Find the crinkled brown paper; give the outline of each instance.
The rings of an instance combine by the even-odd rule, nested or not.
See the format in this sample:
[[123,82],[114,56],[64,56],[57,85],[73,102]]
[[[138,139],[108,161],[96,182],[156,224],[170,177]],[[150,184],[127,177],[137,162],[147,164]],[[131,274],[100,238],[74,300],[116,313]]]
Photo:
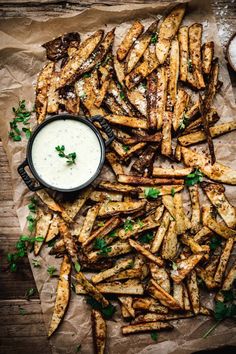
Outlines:
[[[12,107],[17,105],[19,99],[26,99],[28,105],[34,106],[34,87],[36,80],[36,76],[46,61],[45,52],[41,44],[66,32],[77,31],[84,37],[101,27],[107,31],[116,26],[116,46],[134,19],[142,19],[146,25],[165,12],[169,4],[157,4],[131,5],[91,8],[75,16],[43,20],[39,17],[35,20],[27,18],[2,19],[0,25],[1,80],[0,105],[0,135],[9,160],[12,177],[14,193],[14,199],[21,228],[25,227],[25,218],[28,212],[26,205],[30,194],[26,187],[19,177],[17,171],[17,167],[24,158],[26,141],[18,142],[13,142],[8,139],[9,122],[12,118]],[[229,320],[224,321],[207,339],[202,339],[202,335],[212,324],[214,320],[201,316],[191,319],[173,321],[175,328],[172,332],[161,332],[157,343],[153,342],[149,334],[139,334],[126,336],[121,335],[120,328],[123,323],[118,310],[113,320],[107,322],[108,328],[107,353],[114,354],[144,354],[191,353],[198,350],[218,347],[227,344],[236,344],[236,331],[233,321]],[[72,293],[69,307],[62,324],[50,341],[53,349],[53,353],[67,354],[76,352],[76,347],[81,343],[81,353],[91,353],[93,349],[90,316],[90,310],[83,297]],[[195,22],[203,23],[203,40],[213,40],[215,44],[215,56],[220,57],[220,78],[224,83],[223,88],[216,98],[215,105],[221,118],[220,122],[232,120],[235,112],[234,99],[231,85],[220,42],[217,33],[216,23],[209,6],[210,1],[203,1],[202,5],[199,1],[195,3],[191,2],[184,21],[188,25]],[[46,245],[38,258],[41,262],[42,268],[32,268],[39,293],[46,327],[47,329],[52,314],[56,291],[57,278],[50,278],[47,273],[47,265],[54,265],[59,269],[61,260],[48,255],[49,249]],[[236,133],[232,133],[214,140],[217,160],[232,167],[236,167],[235,159],[236,147]],[[227,186],[226,192],[231,202],[236,205],[235,187]],[[204,304],[210,306],[212,302],[213,294],[207,294],[202,300]],[[37,257],[29,254],[30,260]]]

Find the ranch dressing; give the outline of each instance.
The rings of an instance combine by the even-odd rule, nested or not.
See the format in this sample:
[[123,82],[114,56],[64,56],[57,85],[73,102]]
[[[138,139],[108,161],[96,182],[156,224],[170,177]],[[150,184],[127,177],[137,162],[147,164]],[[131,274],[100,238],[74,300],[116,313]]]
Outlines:
[[[53,187],[64,189],[70,189],[78,187],[88,181],[96,172],[101,160],[101,148],[100,143],[96,135],[92,129],[82,122],[69,119],[54,121],[46,125],[39,131],[34,140],[32,148],[32,159],[33,165],[40,178],[45,182]],[[59,145],[60,146],[65,145],[65,154],[75,152],[76,154],[75,164],[68,165],[65,158],[59,157],[58,152],[54,148]]]

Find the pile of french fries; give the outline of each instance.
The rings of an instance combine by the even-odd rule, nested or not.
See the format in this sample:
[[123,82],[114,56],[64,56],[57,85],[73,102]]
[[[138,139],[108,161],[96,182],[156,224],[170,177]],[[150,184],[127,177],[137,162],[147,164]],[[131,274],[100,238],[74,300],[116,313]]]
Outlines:
[[[232,252],[236,233],[236,211],[227,199],[223,183],[236,185],[236,171],[215,161],[213,138],[236,129],[236,121],[215,125],[219,118],[212,101],[222,85],[218,80],[219,68],[218,59],[214,59],[214,42],[207,42],[202,45],[202,25],[198,23],[180,27],[186,11],[185,5],[177,5],[160,22],[155,21],[146,30],[140,21],[134,21],[115,52],[113,47],[115,28],[105,35],[103,30],[99,30],[82,42],[78,33],[70,33],[44,44],[49,61],[39,75],[36,92],[36,111],[39,124],[49,115],[65,111],[74,115],[83,114],[85,118],[101,114],[113,127],[115,139],[106,155],[106,162],[115,176],[113,180],[104,180],[84,190],[75,200],[57,203],[45,189],[36,193],[41,205],[38,210],[36,234],[45,238],[45,242],[57,239],[49,254],[63,257],[57,289],[56,300],[48,335],[52,335],[62,320],[69,302],[72,264],[76,270],[76,294],[92,296],[104,309],[110,305],[108,294],[115,295],[120,305],[122,319],[131,323],[121,327],[121,334],[173,329],[172,320],[200,315],[210,316],[212,311],[202,305],[199,284],[200,278],[208,289],[216,291],[216,298],[220,301],[222,297],[221,290],[230,290],[236,277],[236,263],[226,272],[227,265]],[[105,321],[100,311],[92,309],[92,320],[96,353],[104,353],[107,333]],[[185,180],[196,169],[211,180],[185,187]],[[210,157],[192,150],[187,147],[205,141],[209,145]],[[182,198],[184,190],[188,190],[191,201],[191,218],[187,215]],[[212,252],[209,245],[213,235],[219,235],[223,241],[216,253]],[[171,168],[163,168],[158,161],[160,156],[177,163]],[[200,205],[199,189],[209,198],[209,204]],[[39,255],[42,244],[36,241],[34,252]],[[77,222],[77,217],[85,216],[81,227]],[[94,273],[90,279],[86,272]]]

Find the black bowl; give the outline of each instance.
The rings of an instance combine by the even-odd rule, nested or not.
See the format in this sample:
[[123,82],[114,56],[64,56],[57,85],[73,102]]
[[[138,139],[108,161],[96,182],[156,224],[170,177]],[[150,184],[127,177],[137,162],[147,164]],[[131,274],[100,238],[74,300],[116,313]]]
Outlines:
[[[18,166],[18,171],[22,178],[25,183],[31,191],[36,191],[43,188],[48,188],[59,192],[68,193],[78,192],[80,190],[86,187],[94,181],[98,176],[102,169],[105,159],[105,154],[106,148],[114,139],[114,135],[111,128],[102,116],[95,116],[88,119],[83,117],[76,116],[67,114],[63,114],[59,115],[56,115],[47,119],[35,129],[30,138],[28,142],[26,155],[26,159]],[[72,120],[79,121],[91,128],[97,137],[100,144],[101,150],[101,157],[100,162],[96,171],[92,177],[87,181],[81,185],[77,187],[69,189],[57,188],[46,183],[38,174],[33,164],[32,157],[32,149],[35,138],[39,132],[47,125],[54,121],[61,120],[68,120],[66,119]],[[96,125],[102,128],[106,134],[109,140],[104,141],[99,130],[95,126],[92,122],[97,122]],[[28,166],[33,176],[37,182],[35,183],[27,173],[25,170],[25,166]]]

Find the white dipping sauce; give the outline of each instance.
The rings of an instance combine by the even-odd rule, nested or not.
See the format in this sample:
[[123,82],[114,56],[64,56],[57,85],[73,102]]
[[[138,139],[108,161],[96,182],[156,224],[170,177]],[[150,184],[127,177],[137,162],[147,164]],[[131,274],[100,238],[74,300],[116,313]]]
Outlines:
[[[32,159],[33,165],[40,178],[45,182],[53,187],[64,189],[70,189],[78,187],[88,181],[96,172],[101,160],[101,148],[100,143],[96,135],[92,129],[82,122],[68,119],[51,122],[41,129],[35,137],[32,148]],[[58,152],[54,148],[59,145],[60,146],[64,145],[66,155],[75,151],[76,155],[75,164],[68,165],[65,158],[59,157]]]

